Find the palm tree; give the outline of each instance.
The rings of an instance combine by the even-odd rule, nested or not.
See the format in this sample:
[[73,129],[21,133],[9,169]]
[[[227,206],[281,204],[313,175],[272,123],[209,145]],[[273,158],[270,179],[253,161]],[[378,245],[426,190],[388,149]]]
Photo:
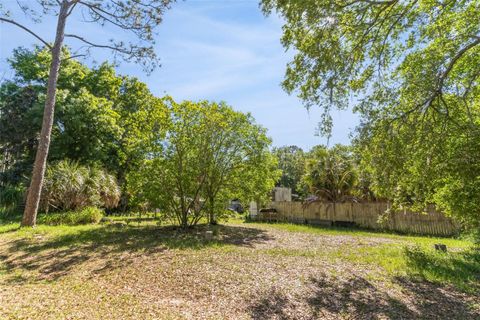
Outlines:
[[89,206],[98,206],[106,208],[112,208],[118,205],[120,198],[120,191],[115,177],[109,174],[103,170],[95,167],[91,168],[83,166],[75,162],[67,160],[63,160],[48,168],[44,185],[42,190],[41,201],[42,207],[47,211],[51,208],[55,210],[77,210]]
[[302,182],[308,190],[317,199],[332,202],[339,202],[354,199],[353,193],[357,178],[350,151],[347,146],[335,145],[332,149],[328,149],[322,146],[317,146],[309,153],[309,157],[306,161],[305,173],[303,177]]

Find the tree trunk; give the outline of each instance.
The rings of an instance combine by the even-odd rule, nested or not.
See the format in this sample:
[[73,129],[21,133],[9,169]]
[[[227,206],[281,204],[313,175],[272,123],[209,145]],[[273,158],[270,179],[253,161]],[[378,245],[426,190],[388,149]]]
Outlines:
[[215,215],[215,209],[214,198],[212,197],[210,197],[210,201],[209,224],[212,225],[216,225],[217,223]]
[[47,91],[41,132],[33,169],[32,176],[21,226],[35,226],[46,166],[46,164],[49,148],[54,117],[54,111],[56,96],[56,92],[57,82],[61,60],[61,50],[63,45],[65,25],[68,14],[69,3],[66,1],[62,1],[58,18],[55,42],[50,53],[52,58],[49,75]]

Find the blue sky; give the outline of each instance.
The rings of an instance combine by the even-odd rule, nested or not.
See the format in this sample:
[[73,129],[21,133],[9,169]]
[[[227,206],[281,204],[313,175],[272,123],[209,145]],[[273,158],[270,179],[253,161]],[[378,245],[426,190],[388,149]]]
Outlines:
[[[171,10],[166,13],[163,24],[158,29],[156,51],[163,65],[148,76],[144,74],[141,67],[133,64],[121,63],[117,69],[119,73],[138,77],[147,84],[156,95],[161,96],[168,94],[179,101],[184,99],[197,100],[207,99],[217,101],[225,101],[236,110],[252,113],[258,123],[267,128],[275,146],[290,145],[297,145],[305,149],[317,144],[326,144],[326,139],[314,135],[320,112],[314,109],[309,112],[303,108],[300,100],[285,93],[280,86],[287,62],[291,59],[293,52],[286,52],[280,43],[282,21],[276,16],[264,17],[258,7],[258,2],[254,0],[188,0],[173,5]],[[8,68],[6,61],[16,46],[30,47],[37,43],[36,39],[13,26],[0,24],[0,77],[9,78],[13,74]],[[93,42],[101,42],[114,36],[118,38],[118,31],[114,29],[102,28],[97,25],[82,23],[73,15],[68,23],[66,32],[83,34]],[[349,134],[358,122],[358,118],[349,111],[334,111],[334,128],[330,144],[339,143],[349,143]],[[50,41],[54,36],[55,18],[48,18],[35,25],[35,31]],[[97,61],[111,60],[109,52],[98,50],[92,52],[92,57]],[[8,7],[15,8],[16,0],[1,1]],[[24,23],[33,24],[19,15],[14,15]],[[89,59],[88,64],[92,65],[96,62]],[[75,43],[66,43],[75,47]]]

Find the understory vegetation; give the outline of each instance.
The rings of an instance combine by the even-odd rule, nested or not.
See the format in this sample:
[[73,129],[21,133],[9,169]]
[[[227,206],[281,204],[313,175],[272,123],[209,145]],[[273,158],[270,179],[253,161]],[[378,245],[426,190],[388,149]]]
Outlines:
[[39,222],[46,225],[73,225],[92,224],[99,223],[103,216],[104,216],[104,212],[100,209],[96,207],[87,207],[74,211],[67,211],[45,214],[39,218]]
[[88,207],[116,208],[120,199],[120,191],[115,177],[98,168],[82,166],[77,163],[66,160],[64,160],[50,166],[47,171],[42,191],[41,208],[47,212],[51,210],[58,211],[70,211],[81,210]]

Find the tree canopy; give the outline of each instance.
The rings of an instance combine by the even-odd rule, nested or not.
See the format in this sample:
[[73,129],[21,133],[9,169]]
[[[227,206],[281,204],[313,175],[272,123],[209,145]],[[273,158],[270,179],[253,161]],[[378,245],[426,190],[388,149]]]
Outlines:
[[[53,142],[49,157],[50,161],[69,159],[87,165],[100,165],[116,175],[121,185],[124,185],[127,172],[139,164],[143,158],[144,150],[150,142],[150,136],[163,128],[167,114],[161,98],[154,97],[145,84],[134,78],[117,75],[112,65],[104,63],[94,68],[90,68],[70,58],[64,62],[59,74],[57,109],[55,116],[52,137]],[[31,170],[41,124],[50,57],[47,50],[38,48],[33,51],[22,49],[16,50],[10,62],[16,77],[0,85],[0,150],[2,150],[0,183],[4,185],[25,182]],[[65,50],[64,55],[68,56],[69,52]]]
[[365,113],[372,112],[376,107],[382,109],[387,106],[402,106],[391,111],[393,117],[400,117],[413,112],[423,113],[428,109],[435,109],[438,113],[445,114],[453,108],[458,108],[457,103],[451,99],[452,94],[457,96],[463,108],[471,107],[476,96],[475,90],[480,72],[480,3],[475,0],[445,1],[414,0],[408,1],[391,0],[386,1],[344,0],[323,1],[319,0],[262,0],[262,8],[266,14],[276,10],[285,20],[282,42],[285,47],[295,49],[295,56],[288,65],[283,86],[288,93],[297,92],[307,107],[320,106],[325,112],[321,123],[325,133],[329,133],[332,125],[329,113],[332,106],[343,109],[354,103],[358,109]]
[[262,7],[266,14],[276,10],[285,20],[282,41],[285,47],[296,49],[294,58],[288,65],[283,85],[287,92],[297,92],[307,107],[320,106],[325,113],[320,123],[324,133],[329,134],[332,123],[329,113],[332,108],[344,109],[350,107],[361,114],[361,123],[356,132],[355,143],[356,155],[363,171],[364,180],[369,181],[377,195],[394,201],[394,207],[409,206],[419,209],[433,203],[442,210],[471,226],[480,224],[480,212],[477,199],[479,178],[478,163],[480,156],[478,145],[479,124],[480,30],[480,2],[474,0],[442,1],[414,0],[410,1],[318,0],[295,1],[291,0],[262,0]]
[[207,217],[211,223],[215,223],[218,216],[224,213],[230,200],[239,199],[248,202],[265,196],[273,187],[278,175],[275,158],[269,152],[270,139],[266,137],[265,129],[256,124],[250,115],[234,111],[224,103],[217,104],[204,101],[196,103],[188,101],[177,103],[166,97],[169,116],[165,135],[152,136],[152,147],[147,158],[138,170],[132,171],[129,177],[130,192],[134,195],[136,203],[151,208],[160,208],[170,218],[174,218],[183,227],[194,225],[202,218]]
[[[89,55],[91,49],[96,48],[107,49],[112,51],[115,61],[118,55],[125,60],[142,64],[147,72],[152,71],[157,64],[156,54],[153,50],[155,28],[161,23],[163,13],[169,6],[171,0],[119,0],[115,1],[79,0],[63,0],[59,1],[41,0],[40,1],[27,3],[16,2],[17,6],[16,10],[0,5],[0,23],[8,24],[19,28],[36,38],[48,49],[51,60],[48,70],[48,78],[41,130],[25,206],[22,222],[22,226],[35,226],[50,146],[54,119],[59,73],[62,63],[66,59],[85,57]],[[65,33],[67,21],[75,17],[79,18],[84,23],[95,23],[101,26],[109,25],[123,31],[129,31],[135,35],[137,43],[126,42],[119,39],[111,39],[106,43],[95,43],[90,40],[87,35],[82,34],[82,30],[76,30],[80,33]],[[38,23],[44,15],[54,15],[57,19],[55,36],[53,44],[46,40],[31,27],[19,22],[18,17],[19,13]],[[81,43],[73,56],[63,56],[65,37]]]

